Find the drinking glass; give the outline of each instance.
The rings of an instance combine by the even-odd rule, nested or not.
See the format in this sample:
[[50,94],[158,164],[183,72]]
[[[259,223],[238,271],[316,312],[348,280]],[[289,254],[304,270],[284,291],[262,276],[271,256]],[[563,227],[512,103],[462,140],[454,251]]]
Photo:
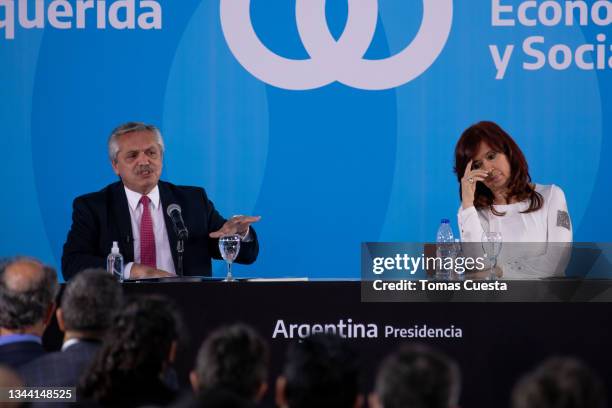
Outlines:
[[482,247],[485,255],[490,261],[491,267],[489,279],[494,281],[496,278],[495,272],[494,270],[497,262],[497,258],[501,252],[502,246],[502,234],[499,232],[484,232],[482,236]]
[[232,270],[231,270],[233,261],[235,260],[239,252],[241,239],[238,235],[227,235],[229,236],[224,236],[219,239],[219,246],[220,252],[223,258],[227,264],[227,274],[224,280],[226,282],[235,281],[232,274]]

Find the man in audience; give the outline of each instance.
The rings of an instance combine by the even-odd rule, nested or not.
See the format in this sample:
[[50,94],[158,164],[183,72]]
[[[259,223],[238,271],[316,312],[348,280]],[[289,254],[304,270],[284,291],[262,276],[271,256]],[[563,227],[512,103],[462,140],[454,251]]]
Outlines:
[[20,371],[28,386],[40,386],[75,387],[81,374],[89,363],[100,346],[103,336],[110,325],[115,311],[121,309],[122,297],[121,287],[111,274],[102,269],[89,269],[80,273],[67,284],[56,313],[59,329],[64,332],[64,342],[61,351],[47,354],[23,366]]
[[196,393],[199,406],[249,406],[261,400],[267,389],[267,382],[269,351],[266,343],[261,336],[248,326],[240,324],[224,327],[213,332],[203,343],[198,354],[195,370],[191,373],[190,378],[193,388]]
[[357,355],[349,347],[346,341],[336,336],[318,334],[292,344],[289,349],[287,359],[282,376],[277,379],[276,388],[276,402],[282,408],[356,408],[362,406],[363,398],[359,391],[360,379]]
[[41,342],[42,335],[53,314],[58,286],[56,272],[38,261],[30,258],[19,257],[0,262],[0,363],[15,368],[19,367],[43,355],[44,351]]
[[587,366],[581,361],[571,358],[554,357],[547,360],[534,370],[521,379],[515,387],[512,396],[513,408],[607,408],[605,389],[601,379]]
[[424,345],[417,345],[405,344],[383,361],[378,373],[375,386],[375,393],[369,397],[370,406],[374,408],[404,408],[408,407],[423,408],[445,408],[458,407],[460,387],[460,373],[457,364],[448,357]]

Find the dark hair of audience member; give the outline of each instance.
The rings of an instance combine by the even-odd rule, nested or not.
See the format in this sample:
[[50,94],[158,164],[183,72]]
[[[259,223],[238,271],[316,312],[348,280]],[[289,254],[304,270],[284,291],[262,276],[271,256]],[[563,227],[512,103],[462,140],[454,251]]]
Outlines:
[[[58,291],[57,275],[54,269],[41,263],[33,258],[23,257],[13,257],[0,261],[0,326],[12,330],[24,328],[35,324],[44,318],[49,308],[54,301]],[[6,271],[13,265],[22,262],[39,264],[43,272],[40,279],[34,279],[27,281],[23,280],[19,282],[8,282]]]
[[427,346],[419,344],[404,344],[398,350],[383,360],[376,379],[375,391],[381,404],[384,408],[449,408],[457,405],[459,397],[460,385],[460,373],[457,364],[445,355]]
[[84,332],[102,332],[110,326],[114,314],[120,309],[122,302],[122,294],[121,285],[115,280],[113,276],[102,269],[85,269],[68,282],[61,299],[60,305],[65,329]]
[[128,299],[119,312],[114,318],[101,347],[92,364],[82,379],[78,389],[80,398],[95,401],[104,405],[126,405],[127,401],[162,403],[170,402],[174,397],[174,393],[162,383],[161,377],[168,364],[174,343],[178,340],[181,329],[177,310],[171,300],[158,295],[148,295]]
[[267,383],[269,356],[268,346],[264,340],[255,330],[243,324],[230,325],[214,331],[203,343],[198,353],[195,371],[197,378],[198,388],[200,392],[212,389],[224,389],[232,392],[246,399],[253,400],[257,398],[262,386]]
[[545,361],[534,370],[523,377],[514,388],[512,395],[512,408],[607,408],[606,393],[602,380],[585,364],[581,361],[573,358],[563,357],[554,357]]
[[360,370],[358,356],[349,346],[347,341],[337,336],[329,334],[317,334],[290,345],[283,373],[286,382],[284,396],[290,408],[309,408],[313,407],[324,408],[353,408],[360,393]]

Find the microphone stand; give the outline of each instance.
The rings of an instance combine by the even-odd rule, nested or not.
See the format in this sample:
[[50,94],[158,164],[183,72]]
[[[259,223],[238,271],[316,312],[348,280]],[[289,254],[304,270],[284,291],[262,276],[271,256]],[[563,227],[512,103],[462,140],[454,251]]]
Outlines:
[[177,266],[178,264],[177,276],[183,277],[183,263],[184,245],[184,241],[188,239],[188,231],[184,224],[181,214],[181,207],[177,204],[170,204],[166,211],[172,222],[177,238],[177,245],[176,249],[177,251],[178,259]]
[[178,239],[177,243],[178,263],[178,275],[179,277],[183,277],[183,263],[184,243],[182,237]]

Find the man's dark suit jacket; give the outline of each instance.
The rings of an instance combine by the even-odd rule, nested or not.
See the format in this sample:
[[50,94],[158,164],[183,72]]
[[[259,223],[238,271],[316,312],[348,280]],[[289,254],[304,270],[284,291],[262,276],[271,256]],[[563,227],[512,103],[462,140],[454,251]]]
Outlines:
[[25,364],[44,355],[45,352],[41,344],[31,341],[22,341],[11,343],[0,346],[0,364],[4,364],[14,369],[16,369]]
[[61,351],[49,353],[21,367],[19,371],[27,386],[34,387],[76,387],[82,374],[92,361],[95,354],[101,346],[101,342],[93,340],[82,340]]
[[[113,241],[117,241],[125,264],[134,261],[133,237],[128,202],[122,182],[116,182],[97,192],[84,195],[74,199],[73,207],[72,225],[63,248],[62,267],[64,279],[68,280],[84,269],[92,267],[106,268],[106,257],[110,252]],[[199,187],[177,186],[167,182],[159,181],[158,185],[163,212],[175,269],[178,274],[177,236],[170,218],[165,212],[168,205],[175,203],[181,206],[183,219],[190,235],[184,245],[183,268],[185,276],[211,276],[211,258],[222,259],[218,247],[218,239],[211,239],[208,235],[222,227],[226,220],[217,212],[203,189]],[[256,260],[259,249],[255,231],[251,227],[252,242],[242,242],[236,263],[250,264]]]

